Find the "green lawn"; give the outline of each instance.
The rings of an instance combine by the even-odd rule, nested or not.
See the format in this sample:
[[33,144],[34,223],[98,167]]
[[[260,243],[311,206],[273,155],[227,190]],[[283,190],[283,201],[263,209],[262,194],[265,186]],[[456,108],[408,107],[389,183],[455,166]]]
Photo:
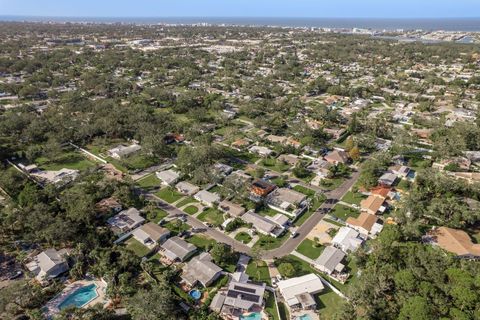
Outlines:
[[188,224],[184,223],[177,219],[169,221],[166,225],[165,223],[164,227],[170,230],[173,234],[177,234],[183,231],[189,230],[190,228],[190,226]]
[[325,200],[325,196],[324,195],[320,195],[314,197],[311,202],[309,210],[305,212],[294,221],[294,225],[297,226],[301,226],[318,208],[322,205]]
[[278,302],[278,307],[280,315],[280,319],[283,320],[290,320],[290,317],[288,309],[286,305],[282,302]]
[[266,262],[258,260],[254,262],[253,258],[249,263],[247,267],[246,272],[252,280],[262,282],[266,282],[264,283],[270,284],[271,282],[269,271]]
[[53,171],[57,171],[63,168],[78,170],[83,170],[94,167],[96,166],[95,162],[91,161],[78,152],[71,151],[69,152],[64,152],[61,156],[54,160],[51,160],[44,157],[39,157],[34,161],[37,165],[41,169]]
[[185,240],[188,242],[193,244],[197,247],[202,249],[206,251],[208,247],[209,247],[215,243],[216,241],[209,237],[204,235],[202,235],[196,234],[191,237]]
[[245,244],[249,243],[252,239],[252,238],[248,233],[244,232],[239,232],[235,237],[235,239]]
[[191,205],[192,206],[188,206],[182,210],[184,211],[184,212],[190,215],[196,214],[197,213],[199,209],[195,206]]
[[314,260],[318,258],[321,254],[323,251],[325,247],[317,244],[313,241],[309,239],[305,239],[297,248],[296,251],[297,251],[305,256],[309,257],[309,258]]
[[343,178],[339,177],[341,178],[327,179],[323,179],[320,184],[320,188],[321,187],[328,190],[333,190],[339,187],[345,180],[345,178]]
[[179,208],[180,208],[188,204],[193,203],[197,203],[198,201],[193,198],[194,197],[188,196],[182,200],[178,202],[175,206]]
[[401,178],[399,182],[396,187],[396,188],[401,190],[404,191],[408,191],[410,188],[411,183],[409,181],[402,179]]
[[349,190],[341,200],[347,203],[359,205],[362,200],[366,198],[366,196],[358,192],[355,193]]
[[155,209],[151,212],[148,213],[147,216],[149,220],[155,223],[157,223],[168,215],[169,214],[165,211],[157,208],[158,209]]
[[317,303],[317,307],[319,310],[321,319],[329,320],[334,318],[333,316],[343,302],[343,299],[326,286],[324,290],[321,294],[315,296]]
[[275,210],[267,206],[265,206],[260,209],[261,210],[256,211],[257,214],[264,216],[270,216],[272,217],[279,213]]
[[330,215],[334,216],[344,221],[349,217],[353,217],[356,218],[360,215],[359,211],[344,205],[338,204],[337,204],[332,212],[330,212]]
[[199,220],[210,223],[214,225],[220,225],[224,222],[224,218],[223,217],[224,213],[218,210],[213,208],[209,208],[201,213],[198,217]]
[[134,238],[132,237],[125,242],[126,246],[127,249],[133,252],[138,256],[140,257],[144,257],[146,255],[150,252],[150,249],[149,249]]
[[297,185],[293,187],[294,190],[299,192],[308,196],[313,196],[317,193],[313,190],[300,185]]
[[167,187],[155,193],[156,196],[169,203],[173,203],[176,201],[177,201],[183,197],[184,196],[172,188],[171,187]]
[[260,164],[266,168],[280,173],[287,171],[290,169],[290,165],[283,163],[283,162],[273,158],[266,158],[261,161]]
[[274,249],[280,247],[289,237],[290,233],[286,232],[283,235],[277,238],[270,236],[263,235],[259,235],[259,240],[255,243],[254,247],[260,247],[261,249],[268,250]]
[[149,190],[160,187],[161,185],[161,181],[157,178],[155,174],[151,174],[137,181],[137,183],[141,188]]

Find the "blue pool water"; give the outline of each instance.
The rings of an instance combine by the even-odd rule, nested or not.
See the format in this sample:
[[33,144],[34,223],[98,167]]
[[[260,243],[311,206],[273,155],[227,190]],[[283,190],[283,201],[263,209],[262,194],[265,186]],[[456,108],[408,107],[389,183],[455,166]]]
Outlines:
[[76,290],[72,293],[63,301],[59,304],[58,309],[62,310],[70,306],[74,306],[79,308],[83,306],[92,300],[99,296],[96,291],[97,286],[94,284],[82,287]]
[[199,300],[200,299],[202,294],[201,293],[199,290],[195,289],[189,292],[189,295],[196,300]]
[[261,313],[252,313],[247,316],[240,316],[240,320],[261,320],[262,318]]
[[300,320],[311,320],[311,317],[307,314],[305,314],[299,317],[297,318]]

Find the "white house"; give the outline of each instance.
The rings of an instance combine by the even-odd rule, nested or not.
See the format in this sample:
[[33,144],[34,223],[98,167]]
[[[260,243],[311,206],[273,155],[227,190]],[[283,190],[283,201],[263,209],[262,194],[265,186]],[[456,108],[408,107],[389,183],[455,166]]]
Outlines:
[[289,279],[278,282],[278,287],[281,294],[290,308],[315,309],[316,305],[315,298],[312,296],[319,293],[325,288],[321,280],[317,275],[311,273],[306,275],[299,277]]
[[156,173],[157,178],[161,180],[162,184],[168,186],[175,184],[179,179],[180,178],[180,174],[173,170],[169,169],[168,170],[160,171]]
[[137,151],[141,150],[141,146],[135,143],[129,146],[120,145],[107,151],[108,155],[115,159],[120,159],[122,158],[130,155],[137,152]]
[[202,190],[197,193],[194,196],[195,199],[208,206],[211,207],[216,204],[220,201],[220,196],[219,196],[215,193],[210,192],[206,190]]
[[334,246],[346,252],[352,252],[357,250],[361,246],[364,241],[360,236],[359,232],[351,228],[347,227],[341,227],[331,242]]

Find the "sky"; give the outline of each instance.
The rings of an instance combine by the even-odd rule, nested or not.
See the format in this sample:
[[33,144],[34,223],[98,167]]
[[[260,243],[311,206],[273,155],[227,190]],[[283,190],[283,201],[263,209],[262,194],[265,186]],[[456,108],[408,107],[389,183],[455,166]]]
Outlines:
[[480,17],[480,0],[0,0],[0,15],[44,16],[61,17],[290,17],[355,18],[445,18]]

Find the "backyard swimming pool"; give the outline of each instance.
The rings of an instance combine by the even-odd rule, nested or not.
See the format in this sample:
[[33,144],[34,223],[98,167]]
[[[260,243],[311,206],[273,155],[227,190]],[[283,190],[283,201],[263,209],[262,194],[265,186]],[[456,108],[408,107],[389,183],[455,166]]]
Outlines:
[[243,316],[245,315],[240,316],[240,320],[261,320],[262,318],[262,317],[261,313],[255,312],[257,313],[252,313],[246,316]]
[[58,305],[58,309],[62,310],[68,307],[73,306],[80,308],[85,305],[89,302],[98,297],[98,293],[96,292],[97,286],[96,284],[91,284],[80,288],[76,290],[72,293],[64,300]]
[[189,292],[189,295],[196,300],[199,300],[201,298],[202,294],[199,290],[195,289]]

